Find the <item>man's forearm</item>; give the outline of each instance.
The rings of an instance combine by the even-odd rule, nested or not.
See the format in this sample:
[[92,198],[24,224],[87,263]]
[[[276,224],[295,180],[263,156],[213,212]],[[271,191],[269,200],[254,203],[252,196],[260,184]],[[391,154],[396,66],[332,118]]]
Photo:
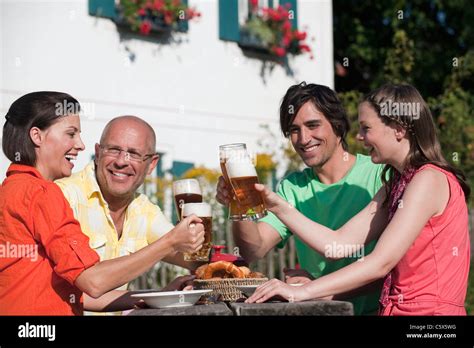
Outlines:
[[253,222],[247,222],[234,222],[232,228],[234,241],[236,245],[239,249],[239,254],[249,263],[261,258],[266,254],[261,237],[258,230],[257,223]]

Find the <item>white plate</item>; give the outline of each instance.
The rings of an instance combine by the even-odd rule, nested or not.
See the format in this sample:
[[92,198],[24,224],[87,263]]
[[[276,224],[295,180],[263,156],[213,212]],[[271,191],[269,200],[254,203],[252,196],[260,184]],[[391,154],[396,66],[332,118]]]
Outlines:
[[303,286],[305,284],[301,283],[292,283],[294,284],[289,284],[289,285],[297,287],[299,286]]
[[195,304],[203,294],[207,293],[212,291],[212,289],[205,289],[203,290],[175,291],[159,292],[144,293],[140,294],[134,294],[130,296],[132,297],[142,299],[149,307],[154,308],[161,308],[182,307],[191,306]]

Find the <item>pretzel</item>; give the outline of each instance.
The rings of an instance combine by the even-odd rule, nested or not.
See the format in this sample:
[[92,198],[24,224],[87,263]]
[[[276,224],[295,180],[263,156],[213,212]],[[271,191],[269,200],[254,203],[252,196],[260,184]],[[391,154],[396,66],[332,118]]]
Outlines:
[[225,261],[219,261],[212,263],[203,265],[199,267],[195,270],[196,278],[199,279],[203,279],[207,280],[211,279],[234,278],[265,278],[264,274],[257,272],[252,272],[249,268],[244,266],[240,267],[235,266],[233,263]]
[[219,278],[244,278],[244,272],[240,268],[236,266],[232,263],[225,261],[218,261],[208,265],[204,272],[202,279]]
[[208,264],[205,264],[199,267],[195,270],[195,274],[197,279],[203,279],[204,274],[208,266]]

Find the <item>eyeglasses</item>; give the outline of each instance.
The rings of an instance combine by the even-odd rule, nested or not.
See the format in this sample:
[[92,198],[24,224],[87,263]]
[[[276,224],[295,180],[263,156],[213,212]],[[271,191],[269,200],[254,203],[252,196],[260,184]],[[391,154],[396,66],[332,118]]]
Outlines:
[[115,146],[107,146],[99,145],[99,146],[103,151],[103,153],[109,156],[114,157],[119,157],[123,151],[125,154],[125,159],[134,161],[139,162],[145,161],[150,158],[157,155],[157,153],[143,155],[135,151],[131,150],[125,150]]

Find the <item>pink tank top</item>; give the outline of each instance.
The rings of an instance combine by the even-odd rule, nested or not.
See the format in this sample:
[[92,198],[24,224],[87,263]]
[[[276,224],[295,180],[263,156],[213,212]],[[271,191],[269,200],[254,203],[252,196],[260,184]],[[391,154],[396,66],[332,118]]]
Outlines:
[[381,299],[381,315],[466,315],[464,304],[466,295],[470,261],[470,246],[468,226],[468,213],[464,194],[459,183],[454,175],[434,165],[428,164],[419,168],[416,173],[428,167],[442,172],[447,176],[450,192],[450,197],[447,205],[442,214],[431,218],[424,227],[412,245],[407,252],[387,277]]

